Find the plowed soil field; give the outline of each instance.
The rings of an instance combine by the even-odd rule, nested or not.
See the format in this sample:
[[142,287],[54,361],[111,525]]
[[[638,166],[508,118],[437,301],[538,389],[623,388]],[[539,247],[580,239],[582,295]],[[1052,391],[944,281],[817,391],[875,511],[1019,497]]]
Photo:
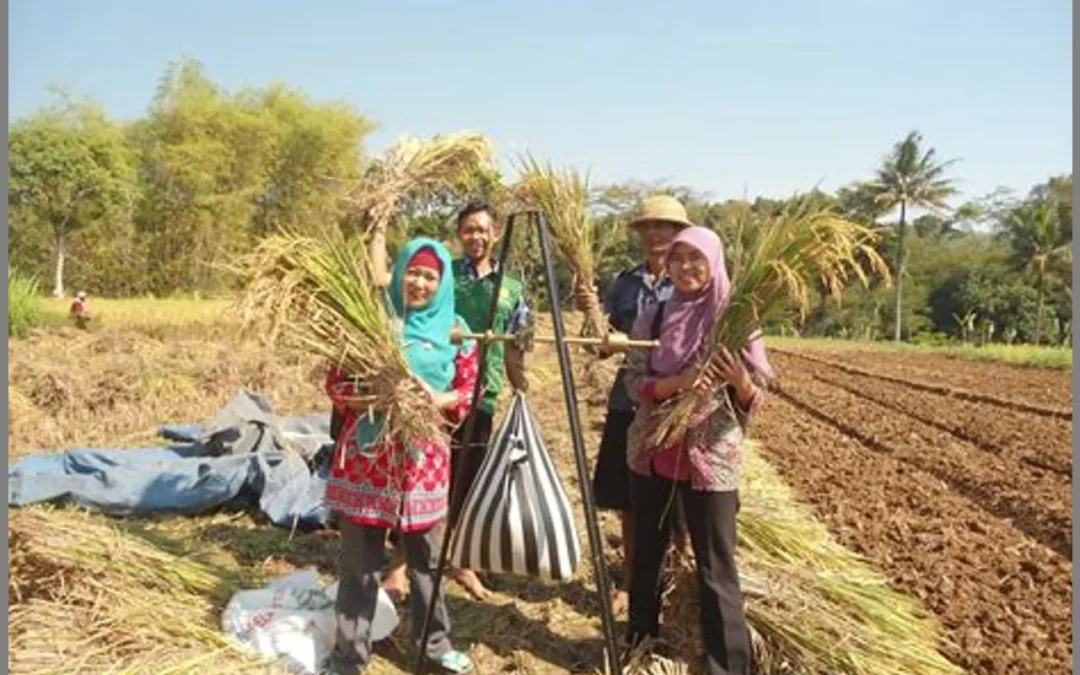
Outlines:
[[812,351],[772,352],[780,382],[755,424],[754,435],[762,441],[767,458],[779,468],[841,540],[871,558],[899,587],[921,597],[942,620],[952,644],[946,654],[973,673],[1065,673],[1071,670],[1072,480],[1071,373],[901,353],[835,352]]
[[799,352],[808,355],[814,355],[889,375],[932,381],[949,386],[968,389],[1008,398],[1015,398],[1033,403],[1072,409],[1072,372],[1049,369],[1032,368],[991,361],[975,361],[959,358],[952,358],[917,352],[881,352],[873,350],[853,349],[834,350],[814,349]]

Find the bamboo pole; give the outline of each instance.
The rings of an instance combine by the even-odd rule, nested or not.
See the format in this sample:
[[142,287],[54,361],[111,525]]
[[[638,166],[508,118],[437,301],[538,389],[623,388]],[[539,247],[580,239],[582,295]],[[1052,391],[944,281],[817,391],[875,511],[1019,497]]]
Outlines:
[[[583,337],[565,336],[560,341],[569,344],[600,346],[612,352],[621,352],[631,348],[641,348],[650,349],[659,346],[659,340],[631,340],[619,332],[602,337]],[[467,340],[473,340],[479,342],[490,342],[494,341],[509,342],[537,342],[547,344],[557,344],[559,340],[555,335],[531,335],[527,336],[511,334],[497,334],[491,331],[483,333],[466,333],[455,331],[451,333],[451,340],[455,345]]]

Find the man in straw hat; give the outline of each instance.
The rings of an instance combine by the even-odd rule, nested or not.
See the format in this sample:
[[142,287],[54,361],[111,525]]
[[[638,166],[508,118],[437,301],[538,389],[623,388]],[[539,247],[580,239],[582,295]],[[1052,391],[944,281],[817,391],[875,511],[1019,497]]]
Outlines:
[[[665,270],[664,262],[674,238],[682,229],[692,226],[682,202],[668,195],[656,195],[645,199],[639,211],[629,224],[641,245],[645,261],[631,269],[621,272],[606,295],[604,306],[612,330],[628,335],[638,315],[654,303],[666,301],[672,295],[673,285]],[[626,390],[626,363],[621,364],[610,391],[601,445],[593,479],[593,493],[598,509],[618,511],[621,523],[623,555],[623,572],[620,587],[613,600],[613,612],[620,614],[627,610],[633,552],[633,512],[629,494],[630,476],[627,464],[627,447],[628,429],[634,418],[635,408]],[[683,555],[689,555],[689,538],[680,505],[676,499],[676,523],[675,546]],[[594,292],[580,288],[576,294],[578,310],[585,312],[591,311],[598,302]],[[609,357],[609,353],[599,353],[602,358]]]

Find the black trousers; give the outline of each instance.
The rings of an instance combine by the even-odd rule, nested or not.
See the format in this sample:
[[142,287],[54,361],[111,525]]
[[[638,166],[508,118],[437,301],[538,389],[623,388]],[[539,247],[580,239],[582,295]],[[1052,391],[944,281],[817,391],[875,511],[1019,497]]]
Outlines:
[[[633,509],[630,491],[630,472],[627,461],[628,432],[635,415],[633,411],[608,409],[592,483],[593,496],[598,509],[632,513]],[[688,532],[680,501],[676,499],[672,506],[674,513],[674,531],[682,534]]]
[[[493,414],[478,408],[475,412],[476,418],[474,424],[473,443],[467,448],[465,434],[467,423],[463,423],[454,433],[451,444],[451,492],[450,496],[451,508],[451,518],[456,519],[473,484],[486,455],[493,428]],[[460,492],[454,493],[455,484],[459,485]],[[458,472],[462,474],[460,483],[458,484]]]
[[629,641],[635,644],[646,636],[659,637],[660,596],[665,557],[672,528],[672,509],[668,507],[675,489],[674,500],[681,500],[695,555],[700,596],[700,623],[706,650],[707,672],[711,675],[747,675],[753,672],[753,655],[735,560],[737,492],[701,492],[692,490],[687,482],[676,483],[658,476],[644,477],[631,472],[631,493],[635,514],[635,545],[629,611]]

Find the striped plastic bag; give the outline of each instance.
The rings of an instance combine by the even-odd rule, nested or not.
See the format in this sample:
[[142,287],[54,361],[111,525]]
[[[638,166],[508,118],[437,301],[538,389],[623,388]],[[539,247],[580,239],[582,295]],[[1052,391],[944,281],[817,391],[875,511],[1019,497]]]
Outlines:
[[573,577],[581,560],[581,548],[576,529],[573,510],[540,434],[538,426],[524,394],[517,391],[500,428],[494,437],[461,511],[452,542],[451,561],[456,567],[495,573],[505,573],[548,580],[565,581]]

